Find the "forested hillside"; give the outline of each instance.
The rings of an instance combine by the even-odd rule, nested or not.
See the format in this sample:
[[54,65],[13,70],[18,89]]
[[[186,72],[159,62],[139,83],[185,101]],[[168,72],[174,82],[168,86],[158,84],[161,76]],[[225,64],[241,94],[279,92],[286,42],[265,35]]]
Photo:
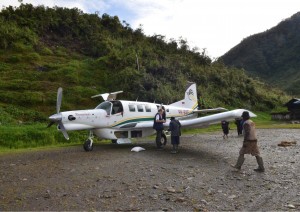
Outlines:
[[300,96],[300,11],[291,17],[281,22],[276,26],[262,33],[253,35],[245,39],[238,45],[233,48],[223,56],[220,59],[227,65],[245,69],[247,73],[251,74],[253,76],[258,76],[268,82],[268,83],[278,85],[288,93],[292,95],[296,95]]
[[118,98],[145,101],[153,101],[166,104],[183,98],[186,82],[193,81],[198,84],[198,94],[202,107],[213,107],[220,106],[228,108],[240,107],[255,110],[271,110],[287,101],[287,97],[284,93],[246,75],[245,71],[234,68],[229,68],[218,62],[213,63],[204,51],[200,52],[190,48],[186,40],[167,40],[162,35],[145,36],[142,27],[134,30],[126,22],[122,22],[117,18],[104,13],[101,17],[97,14],[85,14],[78,9],[52,8],[41,6],[34,7],[30,4],[21,4],[19,8],[10,7],[4,8],[0,13],[0,124],[9,123],[46,121],[48,116],[55,112],[57,88],[61,86],[64,90],[62,110],[93,108],[99,103],[100,99],[91,99],[90,96],[101,93],[123,90],[125,92]]

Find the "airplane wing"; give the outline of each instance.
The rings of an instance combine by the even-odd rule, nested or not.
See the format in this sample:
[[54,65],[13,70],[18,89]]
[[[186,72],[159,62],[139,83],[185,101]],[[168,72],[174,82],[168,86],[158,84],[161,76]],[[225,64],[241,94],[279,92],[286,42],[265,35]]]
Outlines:
[[182,127],[194,127],[192,126],[205,127],[214,124],[220,123],[223,120],[231,121],[241,117],[241,116],[244,111],[248,111],[250,115],[250,117],[256,117],[256,115],[250,111],[242,109],[236,109],[234,110],[228,111],[211,115],[206,116],[198,118],[187,120],[180,120]]
[[216,108],[208,109],[194,110],[193,109],[193,113],[201,113],[216,112],[220,112],[229,111],[227,109],[220,107]]
[[[241,117],[241,116],[244,111],[248,111],[250,115],[250,117],[256,117],[256,115],[250,111],[249,110],[241,109],[236,109],[234,110],[228,111],[206,116],[193,119],[185,120],[180,120],[180,121],[182,128],[195,127],[207,127],[210,125],[219,123],[223,120],[231,121]],[[148,121],[150,122],[141,122],[136,124],[134,128],[149,128],[153,126],[153,121]],[[169,127],[169,121],[163,124],[165,128]]]

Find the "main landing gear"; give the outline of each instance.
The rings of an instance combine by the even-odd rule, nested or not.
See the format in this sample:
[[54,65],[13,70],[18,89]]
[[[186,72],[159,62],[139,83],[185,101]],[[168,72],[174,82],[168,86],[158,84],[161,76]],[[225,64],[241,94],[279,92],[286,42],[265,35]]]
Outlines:
[[92,141],[93,135],[91,130],[90,133],[90,134],[88,139],[84,142],[83,146],[84,150],[88,152],[88,151],[92,151],[93,149],[93,139]]

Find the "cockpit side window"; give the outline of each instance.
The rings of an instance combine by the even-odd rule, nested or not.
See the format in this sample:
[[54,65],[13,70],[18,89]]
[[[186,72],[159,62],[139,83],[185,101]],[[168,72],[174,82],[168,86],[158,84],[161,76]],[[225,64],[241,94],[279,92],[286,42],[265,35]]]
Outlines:
[[121,102],[119,101],[113,101],[112,104],[113,102],[112,114],[122,113],[123,111],[123,107]]

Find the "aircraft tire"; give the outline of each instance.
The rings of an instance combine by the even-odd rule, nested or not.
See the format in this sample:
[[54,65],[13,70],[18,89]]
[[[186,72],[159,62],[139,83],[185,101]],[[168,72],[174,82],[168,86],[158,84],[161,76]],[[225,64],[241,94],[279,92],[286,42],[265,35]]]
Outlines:
[[93,144],[91,140],[89,139],[87,139],[84,143],[83,147],[85,151],[88,151],[86,152],[91,151],[93,150]]
[[161,143],[165,146],[167,143],[167,138],[165,134],[162,134],[161,141]]

